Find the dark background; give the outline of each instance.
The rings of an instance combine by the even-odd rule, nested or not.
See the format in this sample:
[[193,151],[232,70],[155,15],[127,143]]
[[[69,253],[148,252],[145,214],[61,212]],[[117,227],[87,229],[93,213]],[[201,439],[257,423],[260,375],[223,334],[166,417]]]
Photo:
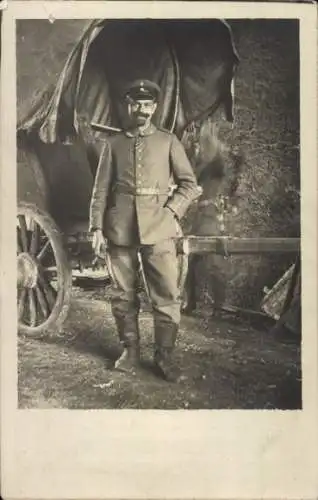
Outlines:
[[[294,20],[229,20],[241,62],[238,71],[235,88],[235,121],[231,139],[235,145],[245,148],[246,160],[239,188],[240,201],[238,216],[227,220],[227,233],[239,236],[300,236],[300,226],[299,105],[299,51],[298,22]],[[19,119],[28,110],[32,102],[48,83],[56,81],[70,51],[89,22],[85,20],[59,20],[52,24],[46,20],[22,20],[17,22],[17,110]],[[288,257],[232,257],[224,262],[229,282],[227,302],[247,307],[259,308],[264,286],[271,287],[291,263]]]

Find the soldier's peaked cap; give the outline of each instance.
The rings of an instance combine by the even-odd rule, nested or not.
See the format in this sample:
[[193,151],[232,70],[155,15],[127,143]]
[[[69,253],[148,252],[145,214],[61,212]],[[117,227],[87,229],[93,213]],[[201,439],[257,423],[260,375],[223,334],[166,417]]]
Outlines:
[[155,82],[145,79],[139,79],[135,80],[128,85],[125,92],[125,96],[134,99],[150,99],[157,100],[160,92],[160,87]]

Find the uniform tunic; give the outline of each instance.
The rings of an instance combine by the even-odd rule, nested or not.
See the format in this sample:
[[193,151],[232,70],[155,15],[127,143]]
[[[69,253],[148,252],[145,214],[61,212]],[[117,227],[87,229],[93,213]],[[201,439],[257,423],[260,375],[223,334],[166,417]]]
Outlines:
[[[198,187],[194,173],[183,147],[175,135],[151,125],[140,134],[128,131],[109,138],[105,144],[101,154],[93,191],[90,213],[90,229],[103,229],[108,240],[119,246],[130,246],[139,243],[143,245],[151,245],[176,236],[176,225],[173,214],[179,219],[183,217],[189,206],[198,195]],[[169,188],[172,178],[177,187],[173,195],[169,199]]]

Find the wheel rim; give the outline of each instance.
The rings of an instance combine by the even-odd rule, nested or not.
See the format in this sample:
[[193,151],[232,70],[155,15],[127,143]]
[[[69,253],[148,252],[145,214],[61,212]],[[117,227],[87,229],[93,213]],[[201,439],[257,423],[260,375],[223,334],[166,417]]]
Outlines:
[[58,260],[56,254],[56,249],[53,242],[50,237],[42,226],[40,220],[34,215],[22,211],[18,214],[17,221],[17,254],[18,274],[18,319],[19,325],[36,329],[43,326],[48,320],[57,305],[61,284],[59,278],[60,273]]

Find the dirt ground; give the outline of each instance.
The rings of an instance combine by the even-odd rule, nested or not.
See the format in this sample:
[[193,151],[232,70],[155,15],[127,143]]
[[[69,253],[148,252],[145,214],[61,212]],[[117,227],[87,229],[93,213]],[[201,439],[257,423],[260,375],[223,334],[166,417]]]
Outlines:
[[110,305],[101,292],[85,292],[75,287],[69,316],[61,332],[50,332],[42,338],[19,338],[19,408],[117,409],[121,408],[152,409],[301,409],[301,389],[300,346],[289,338],[283,339],[273,338],[268,325],[261,328],[239,318],[225,317],[212,319],[201,311],[192,316],[183,316],[180,335],[175,355],[188,378],[185,383],[176,385],[158,379],[152,371],[152,321],[150,312],[143,311],[140,318],[142,341],[142,367],[135,376],[121,373],[113,369],[114,361],[121,351],[110,310]]

